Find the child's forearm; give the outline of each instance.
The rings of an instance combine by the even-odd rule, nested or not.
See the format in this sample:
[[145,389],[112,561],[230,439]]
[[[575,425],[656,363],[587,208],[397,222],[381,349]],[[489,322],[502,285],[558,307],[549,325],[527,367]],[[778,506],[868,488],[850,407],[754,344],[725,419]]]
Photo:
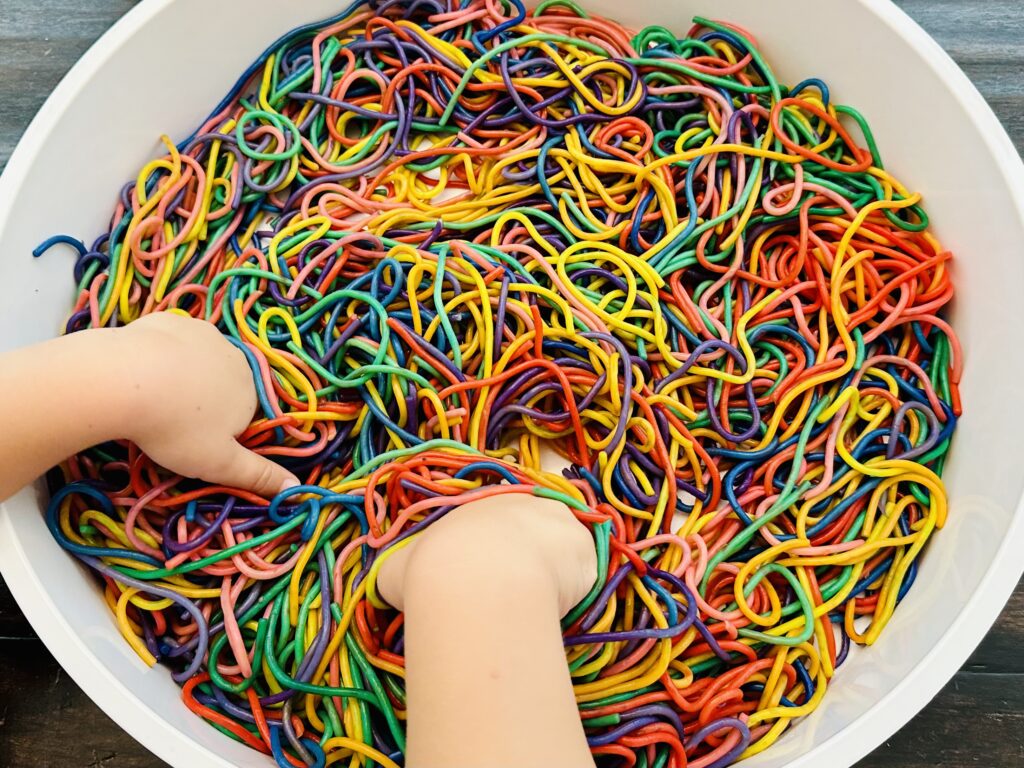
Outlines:
[[70,455],[97,443],[123,436],[126,431],[127,400],[132,384],[128,372],[116,372],[121,337],[116,329],[97,329],[59,338],[0,356],[0,387],[4,400],[3,436],[0,440],[0,500],[6,497]]
[[548,566],[529,549],[512,550],[494,546],[478,537],[462,540],[450,538],[425,539],[411,560],[405,578],[405,641],[408,718],[407,768],[527,768],[543,766],[566,768],[592,768],[593,764],[576,705],[561,638],[559,592]]

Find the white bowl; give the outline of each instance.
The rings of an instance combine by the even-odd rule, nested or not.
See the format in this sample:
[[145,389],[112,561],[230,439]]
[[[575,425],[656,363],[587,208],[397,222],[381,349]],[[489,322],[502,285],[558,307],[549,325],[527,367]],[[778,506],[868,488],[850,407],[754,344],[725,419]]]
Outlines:
[[[949,524],[929,546],[916,583],[877,645],[849,658],[819,709],[746,767],[849,766],[907,722],[959,668],[996,618],[1024,568],[1024,512],[1020,511],[1024,475],[1018,465],[1019,436],[1024,433],[1024,407],[1001,408],[1024,389],[1024,306],[1018,295],[1024,283],[1024,166],[989,107],[949,57],[898,8],[882,0],[582,0],[587,8],[634,26],[661,24],[682,33],[696,12],[733,20],[753,31],[784,82],[820,75],[838,100],[861,108],[875,130],[886,165],[913,189],[922,191],[938,237],[957,254],[955,326],[968,353],[962,391],[965,409],[946,474],[953,504]],[[54,91],[25,134],[0,181],[0,187],[0,350],[55,336],[72,303],[71,260],[56,252],[33,260],[32,248],[59,231],[89,237],[104,229],[121,183],[157,152],[158,134],[186,135],[260,51],[286,29],[336,12],[345,0],[306,0],[300,4],[254,0],[145,0],[94,45]],[[0,506],[0,568],[16,599],[51,652],[89,696],[129,733],[174,766],[271,766],[271,760],[230,740],[187,711],[166,669],[148,669],[122,640],[92,578],[53,542],[43,522],[44,492],[31,486]]]

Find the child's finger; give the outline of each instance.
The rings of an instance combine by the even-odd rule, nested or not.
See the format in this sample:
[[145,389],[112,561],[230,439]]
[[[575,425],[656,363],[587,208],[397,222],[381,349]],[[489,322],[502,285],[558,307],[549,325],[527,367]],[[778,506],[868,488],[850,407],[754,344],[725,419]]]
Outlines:
[[232,487],[251,491],[266,498],[271,498],[281,491],[300,484],[294,475],[276,463],[245,448],[233,440],[226,449],[227,453],[223,462],[219,462],[215,471],[204,473],[203,480]]

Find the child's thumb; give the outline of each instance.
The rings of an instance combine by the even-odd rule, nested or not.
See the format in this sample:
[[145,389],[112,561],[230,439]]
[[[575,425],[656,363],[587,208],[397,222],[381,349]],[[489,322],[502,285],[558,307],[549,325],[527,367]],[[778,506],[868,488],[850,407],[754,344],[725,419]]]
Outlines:
[[269,499],[283,490],[300,484],[298,479],[290,472],[276,463],[247,449],[232,439],[225,462],[215,470],[202,478],[206,481],[250,491]]

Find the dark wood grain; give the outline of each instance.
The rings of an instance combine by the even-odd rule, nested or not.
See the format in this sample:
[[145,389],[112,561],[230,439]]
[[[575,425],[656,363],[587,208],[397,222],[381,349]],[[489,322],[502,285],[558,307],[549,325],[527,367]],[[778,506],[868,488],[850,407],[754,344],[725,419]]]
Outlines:
[[1000,119],[1020,151],[1024,144],[1024,18],[1024,4],[1019,0],[897,0],[897,4],[931,34],[956,61],[979,89]]
[[136,0],[40,0],[33,2],[22,0],[0,0],[0,170],[5,165],[18,139],[47,96],[65,73],[94,41],[115,21],[136,4]]
[[[858,764],[858,768],[959,768],[974,765],[990,768],[1017,768],[1024,763],[1024,588],[1020,585],[995,626],[967,663],[926,709],[889,741]],[[0,582],[0,768],[157,768],[164,765],[111,722],[58,667],[25,621],[6,588]],[[49,92],[85,49],[114,21],[135,4],[132,0],[0,0],[0,170],[5,164],[17,140]],[[898,0],[897,4],[929,31],[971,77],[1003,122],[1019,150],[1024,147],[1024,0]]]
[[[0,578],[0,643],[9,640],[18,640],[31,639],[36,637],[30,626],[21,613],[7,587]],[[2,646],[0,646],[0,655],[2,655]]]
[[0,647],[0,766],[10,768],[161,768],[165,765],[123,731],[100,711],[59,666],[39,640],[4,641]]

